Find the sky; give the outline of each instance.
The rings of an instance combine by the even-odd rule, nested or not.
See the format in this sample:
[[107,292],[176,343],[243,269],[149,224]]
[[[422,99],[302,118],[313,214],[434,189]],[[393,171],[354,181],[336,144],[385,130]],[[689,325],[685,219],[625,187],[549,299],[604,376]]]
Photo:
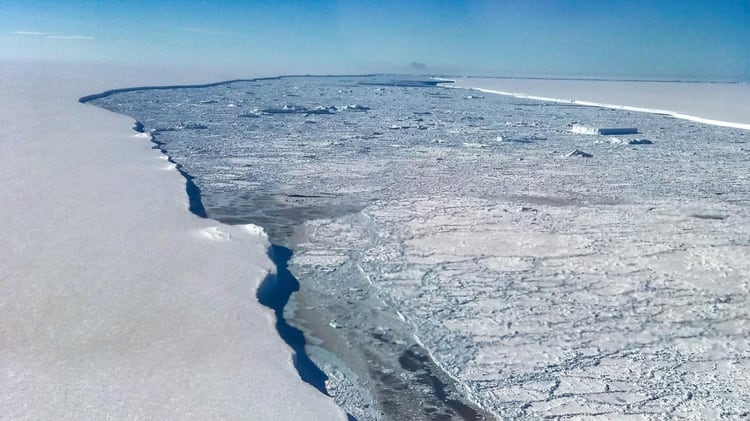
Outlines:
[[750,81],[750,0],[682,1],[639,0],[621,1],[530,0],[462,1],[232,1],[119,0],[115,1],[4,0],[0,6],[0,60],[57,60],[112,63],[188,65],[246,69],[249,74],[410,72],[434,74],[635,79]]

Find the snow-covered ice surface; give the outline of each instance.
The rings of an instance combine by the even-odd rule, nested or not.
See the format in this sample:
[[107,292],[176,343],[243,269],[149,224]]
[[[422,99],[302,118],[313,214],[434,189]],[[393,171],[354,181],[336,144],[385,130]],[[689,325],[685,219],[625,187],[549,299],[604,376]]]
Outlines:
[[632,81],[559,79],[491,78],[478,77],[458,79],[455,86],[474,89],[490,93],[496,93],[526,98],[584,105],[602,106],[626,110],[668,114],[693,121],[739,128],[750,129],[750,84],[745,82],[733,83]]
[[346,419],[334,402],[298,378],[290,351],[275,332],[273,312],[257,303],[256,288],[274,268],[266,253],[269,244],[256,227],[229,226],[188,213],[184,179],[147,138],[132,131],[133,119],[77,102],[81,96],[115,87],[171,82],[195,82],[211,75],[179,75],[173,72],[157,73],[146,69],[46,63],[0,63],[0,73],[0,279],[0,419],[259,419]]
[[[339,404],[359,418],[473,418],[472,400],[500,417],[524,419],[733,419],[747,416],[750,402],[749,284],[750,202],[750,131],[709,125],[663,115],[474,93],[464,90],[388,82],[388,78],[309,77],[232,83],[206,88],[126,92],[95,100],[95,104],[135,117],[197,182],[209,215],[229,223],[256,223],[265,227],[273,241],[296,250],[289,267],[303,285],[294,313],[315,346],[309,347],[313,358],[331,376],[327,385]],[[594,136],[570,132],[574,123],[595,127],[638,127],[638,136]]]

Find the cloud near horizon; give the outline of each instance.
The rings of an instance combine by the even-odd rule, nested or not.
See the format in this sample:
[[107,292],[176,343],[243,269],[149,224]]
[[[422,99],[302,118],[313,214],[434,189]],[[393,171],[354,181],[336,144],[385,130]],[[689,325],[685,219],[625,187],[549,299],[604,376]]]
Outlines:
[[45,39],[62,40],[93,40],[95,37],[84,35],[70,35],[50,33],[45,32],[31,31],[12,31],[8,34],[15,35],[37,37]]
[[44,37],[48,39],[65,40],[92,40],[95,38],[94,37],[83,35],[50,35]]
[[8,33],[14,35],[35,36],[47,36],[52,35],[54,34],[44,32],[30,31],[12,31]]

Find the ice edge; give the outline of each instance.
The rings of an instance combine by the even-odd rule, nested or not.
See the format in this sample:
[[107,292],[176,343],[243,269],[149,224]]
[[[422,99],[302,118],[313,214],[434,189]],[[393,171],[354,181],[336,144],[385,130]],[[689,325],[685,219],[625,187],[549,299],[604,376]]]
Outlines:
[[[295,331],[302,333],[287,323],[283,314],[289,295],[298,289],[299,285],[295,289],[293,285],[282,285],[278,278],[286,277],[283,273],[288,272],[286,265],[291,256],[285,256],[288,249],[271,243],[268,249],[268,255],[276,267],[276,273],[271,273],[261,282],[256,292],[256,298],[260,303],[274,312],[276,319],[275,326],[279,335],[292,352],[292,362],[301,380],[309,384],[324,395],[329,396],[325,386],[327,376],[309,357],[305,350],[305,338],[301,337],[301,345]],[[138,91],[212,87],[239,82],[254,82],[296,77],[346,77],[397,76],[397,74],[363,74],[359,75],[288,75],[243,79],[235,79],[202,84],[142,86],[112,89],[79,98],[79,102],[85,104],[91,101],[119,93]],[[164,143],[156,139],[154,134],[146,132],[143,124],[135,120],[133,130],[141,134],[147,135],[149,140],[154,144],[153,148],[158,149],[186,180],[186,191],[189,201],[188,210],[199,217],[209,219],[201,200],[201,191],[193,181],[194,177],[185,171],[182,166],[173,159],[163,147]],[[396,310],[400,319],[414,328],[415,332],[413,336],[416,343],[425,350],[434,364],[459,387],[463,390],[465,398],[471,403],[497,417],[498,415],[479,404],[470,387],[448,371],[432,352],[421,340],[416,333],[416,326]],[[453,83],[454,80],[433,77],[436,86],[441,83]],[[351,414],[346,413],[347,420],[357,420]],[[372,286],[372,283],[360,266],[359,268]],[[287,294],[286,300],[277,296]],[[288,292],[285,288],[292,288]]]
[[473,90],[485,93],[502,95],[525,99],[548,102],[572,104],[584,106],[600,107],[637,112],[666,115],[676,118],[710,125],[726,127],[746,130],[750,130],[750,124],[710,119],[698,116],[695,116],[674,111],[624,105],[601,103],[568,99],[530,95],[523,93],[511,92],[494,90],[483,88],[450,86],[449,88]]
[[[272,310],[276,318],[275,327],[278,334],[291,351],[292,362],[300,379],[313,387],[325,396],[330,396],[325,388],[326,375],[309,357],[305,350],[305,339],[301,332],[287,323],[283,315],[284,309],[291,294],[298,289],[299,285],[294,278],[292,283],[278,281],[284,281],[284,274],[289,272],[285,265],[291,256],[283,256],[287,249],[271,243],[268,248],[267,255],[275,265],[276,273],[269,273],[258,286],[256,290],[256,298],[260,304]],[[174,167],[186,180],[185,190],[188,197],[188,211],[203,219],[209,219],[202,203],[200,188],[192,181],[194,177],[185,171],[182,166],[173,159],[163,147],[164,143],[156,139],[156,136],[145,131],[145,127],[140,121],[134,121],[133,130],[142,135],[155,145],[151,147],[160,151]],[[242,81],[276,80],[286,76],[248,79],[240,79],[197,85],[150,86],[113,89],[79,98],[80,103],[85,104],[90,101],[118,93],[142,90],[153,90],[209,87]],[[357,420],[352,415],[345,412],[348,420]]]

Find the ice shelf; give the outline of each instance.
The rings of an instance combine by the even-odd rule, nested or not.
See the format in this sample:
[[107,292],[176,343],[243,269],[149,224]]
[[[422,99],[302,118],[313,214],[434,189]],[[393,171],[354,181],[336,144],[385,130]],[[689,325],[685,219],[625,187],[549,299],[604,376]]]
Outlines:
[[332,400],[301,381],[293,365],[291,352],[275,331],[273,313],[256,301],[256,287],[275,269],[267,255],[268,243],[256,226],[230,226],[189,213],[184,179],[144,135],[133,132],[134,119],[78,102],[79,97],[115,87],[167,82],[195,82],[199,77],[138,67],[41,63],[0,63],[0,100],[0,199],[0,320],[0,418],[17,420],[146,419],[204,420],[208,419],[309,420],[347,419]]

